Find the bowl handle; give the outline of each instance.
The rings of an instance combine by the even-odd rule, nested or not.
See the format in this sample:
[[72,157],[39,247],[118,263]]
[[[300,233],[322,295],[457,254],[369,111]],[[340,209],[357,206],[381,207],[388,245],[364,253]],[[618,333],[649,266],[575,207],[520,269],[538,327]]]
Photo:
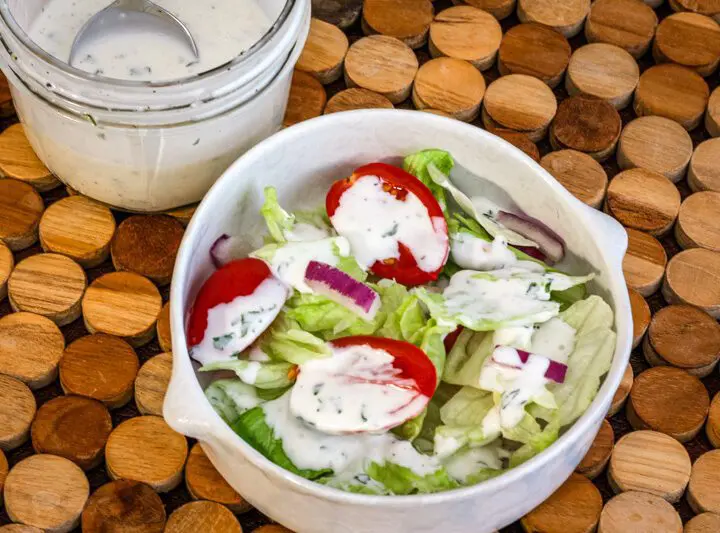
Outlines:
[[589,206],[582,204],[587,216],[599,230],[597,237],[600,245],[603,249],[607,250],[615,266],[622,269],[622,263],[627,249],[628,243],[627,233],[621,224],[613,218],[608,215]]
[[[163,406],[163,415],[165,420],[172,429],[188,437],[200,440],[207,440],[212,432],[211,426],[208,422],[211,418],[211,413],[204,412],[206,408],[212,409],[204,399],[204,395],[190,367],[188,374],[194,379],[189,379],[181,375],[179,367],[190,364],[187,360],[179,361],[180,357],[174,354],[174,366],[172,376],[166,394]],[[199,394],[203,398],[195,398]]]

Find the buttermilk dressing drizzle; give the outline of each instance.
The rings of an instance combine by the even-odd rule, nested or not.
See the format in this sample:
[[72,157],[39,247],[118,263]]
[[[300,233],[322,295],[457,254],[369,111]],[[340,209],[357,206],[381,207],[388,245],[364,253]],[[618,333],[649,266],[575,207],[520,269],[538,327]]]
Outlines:
[[505,240],[499,236],[490,242],[486,241],[466,232],[459,232],[452,235],[451,250],[453,261],[461,268],[480,271],[495,270],[516,264],[517,259],[514,253],[509,249]]

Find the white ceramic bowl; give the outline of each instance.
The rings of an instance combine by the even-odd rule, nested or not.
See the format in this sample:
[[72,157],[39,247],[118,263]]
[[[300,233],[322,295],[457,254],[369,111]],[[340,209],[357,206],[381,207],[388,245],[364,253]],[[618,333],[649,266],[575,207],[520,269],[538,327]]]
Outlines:
[[[568,477],[586,453],[606,413],[627,364],[631,347],[631,311],[621,265],[627,242],[626,233],[616,221],[578,201],[536,163],[512,145],[476,127],[431,114],[396,110],[364,110],[325,116],[288,129],[259,144],[233,164],[205,197],[186,233],[177,260],[172,287],[171,306],[174,363],[172,377],[164,407],[165,418],[176,431],[199,440],[214,465],[230,484],[259,510],[298,533],[408,533],[441,532],[446,533],[491,532],[515,521],[543,501]],[[187,351],[184,324],[186,313],[200,287],[212,271],[208,249],[220,234],[244,235],[245,252],[259,246],[266,231],[259,213],[265,185],[276,186],[283,206],[292,209],[322,205],[329,183],[350,174],[355,167],[377,160],[391,160],[424,148],[446,148],[458,162],[453,174],[455,184],[471,195],[483,194],[505,203],[510,197],[524,212],[543,221],[563,237],[574,256],[564,266],[579,274],[594,269],[599,275],[590,290],[603,296],[614,307],[617,344],[611,369],[591,407],[556,443],[535,458],[501,476],[475,486],[431,495],[380,497],[346,493],[304,480],[271,463],[234,433],[213,410],[203,394],[203,376],[197,377]]]

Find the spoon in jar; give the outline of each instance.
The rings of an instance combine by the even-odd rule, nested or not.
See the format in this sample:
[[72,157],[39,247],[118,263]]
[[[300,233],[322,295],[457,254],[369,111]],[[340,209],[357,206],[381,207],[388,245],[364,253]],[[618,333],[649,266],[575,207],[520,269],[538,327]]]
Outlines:
[[189,47],[196,60],[199,56],[197,45],[187,26],[174,15],[150,0],[117,0],[106,8],[100,11],[88,20],[79,31],[72,45],[69,63],[72,66],[80,52],[87,44],[109,33],[116,32],[141,29],[156,33],[164,33],[181,41]]

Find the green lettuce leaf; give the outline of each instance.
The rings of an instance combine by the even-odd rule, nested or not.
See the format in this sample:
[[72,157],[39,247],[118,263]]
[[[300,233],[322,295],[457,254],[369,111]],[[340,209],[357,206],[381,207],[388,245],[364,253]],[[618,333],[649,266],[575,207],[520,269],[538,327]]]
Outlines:
[[260,339],[259,344],[261,350],[275,361],[283,361],[295,364],[302,364],[312,359],[331,356],[331,349],[322,338],[315,336],[294,319],[289,310],[284,310],[273,323],[270,329],[265,332]]
[[450,477],[445,469],[441,468],[430,474],[423,476],[416,474],[409,468],[389,462],[380,463],[372,462],[366,470],[369,477],[388,489],[389,492],[396,495],[422,494],[437,492],[455,488],[459,485]]
[[271,239],[278,243],[283,243],[288,242],[283,232],[291,230],[295,222],[295,217],[283,209],[279,204],[277,196],[277,191],[273,186],[264,188],[265,200],[260,213],[264,217]]
[[205,390],[205,394],[214,409],[226,423],[232,424],[238,419],[241,414],[250,409],[257,407],[263,400],[258,396],[256,387],[243,383],[240,379],[222,379],[214,382]]
[[424,184],[428,187],[437,200],[444,213],[447,213],[447,205],[444,188],[436,183],[430,176],[428,169],[429,164],[433,164],[437,170],[446,175],[449,174],[454,166],[454,161],[451,155],[446,151],[435,149],[427,149],[410,155],[405,158],[403,164],[403,169],[415,176]]
[[500,446],[500,440],[496,439],[493,443],[478,447],[467,447],[460,450],[445,461],[446,471],[460,483],[464,485],[471,485],[495,477],[504,471],[501,455],[505,453]]
[[479,387],[480,372],[486,359],[491,355],[495,347],[492,333],[476,332],[469,329],[463,329],[448,355],[443,380],[447,383],[464,386]]
[[513,468],[531,459],[546,449],[558,439],[560,426],[556,417],[540,432],[530,437],[526,443],[511,454],[509,462],[509,466]]
[[486,434],[482,422],[494,405],[492,393],[471,387],[463,387],[444,405],[440,409],[440,417],[443,425],[437,427],[434,437],[434,452],[441,457],[447,457],[467,446],[475,447],[484,445],[496,439],[500,433]]
[[265,362],[251,361],[243,359],[234,359],[213,362],[205,365],[199,369],[203,372],[222,370],[227,370],[234,371],[240,380],[249,385],[253,385],[258,388],[263,389],[273,389],[286,387],[291,385],[294,381],[296,365],[286,362],[276,362],[278,361]]
[[378,328],[377,319],[371,322],[364,319],[352,310],[317,293],[297,293],[286,302],[285,316],[298,324],[301,330],[327,341],[337,338],[352,335],[370,335]]

